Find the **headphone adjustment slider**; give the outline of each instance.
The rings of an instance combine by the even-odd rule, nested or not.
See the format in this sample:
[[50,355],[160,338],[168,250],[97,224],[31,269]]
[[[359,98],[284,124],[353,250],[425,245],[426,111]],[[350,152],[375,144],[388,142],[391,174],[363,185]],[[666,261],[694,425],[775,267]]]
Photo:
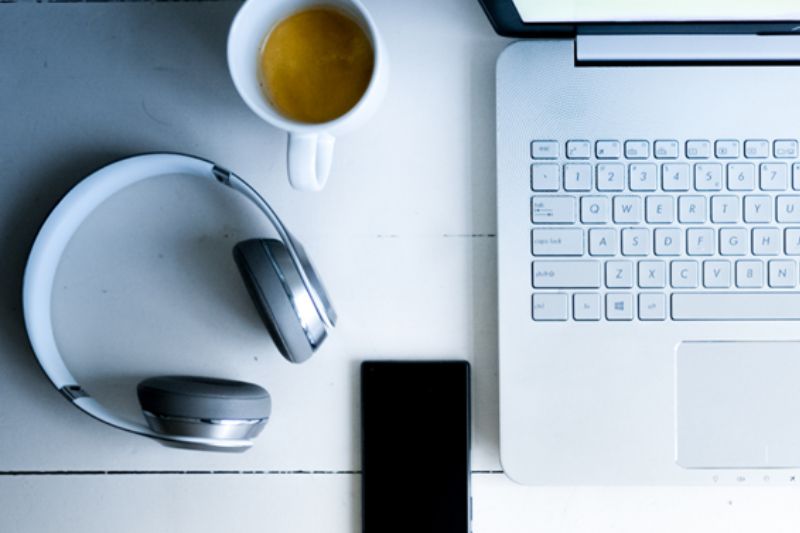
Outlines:
[[222,184],[230,186],[230,178],[232,173],[228,170],[218,166],[214,164],[212,171],[216,179]]
[[80,385],[66,385],[68,386],[61,387],[58,391],[70,401],[73,402],[80,398],[88,397],[90,395],[84,391]]

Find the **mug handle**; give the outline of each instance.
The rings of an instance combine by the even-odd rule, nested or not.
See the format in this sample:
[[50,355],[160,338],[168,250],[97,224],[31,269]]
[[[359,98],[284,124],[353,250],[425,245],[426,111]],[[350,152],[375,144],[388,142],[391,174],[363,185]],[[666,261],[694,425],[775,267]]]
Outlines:
[[289,181],[295,189],[305,191],[320,191],[326,184],[330,171],[335,138],[328,133],[289,133],[288,146],[288,167]]

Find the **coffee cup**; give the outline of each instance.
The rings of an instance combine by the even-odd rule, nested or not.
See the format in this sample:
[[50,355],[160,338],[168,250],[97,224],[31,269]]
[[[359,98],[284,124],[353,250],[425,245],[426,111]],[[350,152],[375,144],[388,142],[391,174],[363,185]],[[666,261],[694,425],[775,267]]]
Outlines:
[[[386,91],[388,74],[388,63],[384,46],[372,18],[358,0],[247,0],[234,18],[228,37],[227,53],[229,70],[235,86],[241,97],[254,113],[270,124],[288,132],[287,165],[290,184],[297,190],[320,191],[325,185],[330,174],[335,138],[363,124],[377,109]],[[329,9],[349,18],[362,30],[372,50],[372,71],[364,76],[364,91],[351,107],[339,115],[320,122],[307,121],[287,113],[266,91],[262,66],[269,61],[265,48],[273,30],[293,16],[314,9]]]

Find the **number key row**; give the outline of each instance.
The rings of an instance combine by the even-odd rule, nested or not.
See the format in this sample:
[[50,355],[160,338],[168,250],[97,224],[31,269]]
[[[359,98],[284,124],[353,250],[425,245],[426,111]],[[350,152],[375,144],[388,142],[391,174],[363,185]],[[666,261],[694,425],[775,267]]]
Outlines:
[[[586,163],[578,163],[561,165],[554,163],[535,163],[531,165],[531,190],[539,192],[556,192],[560,190],[582,192],[593,190],[615,192],[627,190],[648,192],[659,190],[680,192],[693,189],[699,191],[718,191],[726,189],[733,191],[750,191],[759,188],[765,191],[780,191],[790,189],[790,169],[787,164],[773,162],[756,165],[749,163],[730,163],[724,166],[719,163],[665,163],[659,166],[653,163],[633,163],[626,166],[619,163],[601,163],[594,166]],[[794,163],[791,169],[791,187],[800,191],[800,163]]]

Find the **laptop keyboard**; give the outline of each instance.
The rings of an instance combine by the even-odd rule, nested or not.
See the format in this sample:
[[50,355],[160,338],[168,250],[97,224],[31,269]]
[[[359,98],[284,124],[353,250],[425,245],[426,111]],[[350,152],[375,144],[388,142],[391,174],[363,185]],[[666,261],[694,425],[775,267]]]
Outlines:
[[532,140],[531,145],[530,183],[531,187],[532,319],[538,321],[776,320],[800,320],[800,294],[797,290],[800,252],[800,164],[796,139],[632,140]]

